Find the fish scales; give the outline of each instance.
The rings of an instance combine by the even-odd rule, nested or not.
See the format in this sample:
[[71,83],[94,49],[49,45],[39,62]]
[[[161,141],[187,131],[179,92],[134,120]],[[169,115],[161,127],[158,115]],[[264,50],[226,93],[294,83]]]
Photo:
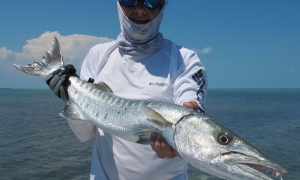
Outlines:
[[[125,134],[130,130],[135,130],[138,134],[140,129],[144,129],[148,127],[149,131],[154,131],[154,129],[149,122],[143,120],[146,118],[141,108],[146,103],[142,101],[133,101],[125,99],[115,96],[111,93],[98,90],[94,88],[92,84],[82,81],[78,78],[74,77],[70,77],[71,85],[68,89],[69,96],[71,102],[74,102],[79,109],[85,109],[81,112],[84,118],[95,120],[96,119],[98,125],[100,125],[106,128],[114,129],[118,133],[124,132]],[[132,133],[129,134],[132,135]]]

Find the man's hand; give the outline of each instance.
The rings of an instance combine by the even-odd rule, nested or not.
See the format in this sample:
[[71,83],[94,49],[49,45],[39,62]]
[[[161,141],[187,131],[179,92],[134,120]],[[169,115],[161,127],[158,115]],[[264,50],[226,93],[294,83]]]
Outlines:
[[152,133],[151,136],[151,146],[152,148],[156,153],[159,158],[173,158],[178,156],[178,154],[166,141],[160,134],[156,133]]
[[74,66],[70,64],[68,65],[66,65],[64,70],[59,69],[49,74],[45,79],[46,82],[49,87],[53,92],[54,94],[64,101],[68,101],[69,98],[67,90],[67,87],[69,83],[69,80],[68,80],[71,75],[73,76],[77,76],[78,77],[76,74],[76,70]]
[[[177,151],[172,148],[160,134],[156,133],[152,133],[151,136],[151,145],[152,149],[156,152],[159,158],[174,158],[178,156],[179,155]],[[191,102],[187,102],[183,103],[183,106],[190,108],[194,110],[198,110],[198,105],[196,101],[189,101]]]
[[195,101],[188,101],[190,102],[185,102],[184,101],[183,106],[194,110],[198,110],[199,106],[198,108],[198,103]]

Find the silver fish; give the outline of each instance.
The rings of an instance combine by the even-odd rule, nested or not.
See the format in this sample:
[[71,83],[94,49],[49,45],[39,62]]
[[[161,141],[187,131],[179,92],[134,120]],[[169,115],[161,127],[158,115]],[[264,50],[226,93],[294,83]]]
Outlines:
[[[104,83],[97,86],[82,80],[77,77],[72,76],[68,79],[71,82],[67,89],[69,96],[69,100],[68,104],[60,115],[66,118],[91,122],[96,126],[113,135],[134,142],[142,144],[149,144],[150,140],[150,133],[155,132],[160,133],[166,140],[180,155],[184,159],[192,165],[201,170],[221,178],[233,180],[241,179],[256,180],[260,179],[267,180],[272,178],[263,171],[270,172],[282,179],[282,175],[287,172],[283,167],[273,161],[251,145],[226,128],[204,115],[185,107],[170,103],[158,101],[131,100],[122,98],[115,96],[109,87]],[[51,49],[45,53],[41,62],[35,62],[26,66],[13,65],[19,70],[28,74],[45,77],[50,73],[58,69],[63,69],[64,65],[58,40],[54,38]]]

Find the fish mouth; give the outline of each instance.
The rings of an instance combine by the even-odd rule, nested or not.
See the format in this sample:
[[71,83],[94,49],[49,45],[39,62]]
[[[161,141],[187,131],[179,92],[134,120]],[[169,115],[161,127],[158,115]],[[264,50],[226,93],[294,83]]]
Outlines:
[[221,158],[228,166],[235,167],[235,168],[237,172],[242,172],[247,173],[247,174],[255,179],[262,179],[267,180],[271,179],[270,176],[278,178],[283,179],[282,175],[288,172],[280,165],[274,162],[268,158],[262,157],[253,157],[253,156],[238,152],[230,152],[226,153],[222,153]]
[[277,168],[273,166],[269,166],[265,164],[264,165],[257,163],[250,162],[248,163],[244,163],[236,164],[236,166],[240,169],[245,171],[256,176],[257,177],[264,179],[270,179],[269,175],[270,176],[274,177],[280,177],[281,180],[283,180],[283,174],[287,171],[282,168]]

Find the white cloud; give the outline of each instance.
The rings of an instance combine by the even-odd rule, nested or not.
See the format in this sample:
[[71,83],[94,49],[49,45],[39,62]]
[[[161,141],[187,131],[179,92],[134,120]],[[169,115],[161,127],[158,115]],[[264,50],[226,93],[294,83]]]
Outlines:
[[203,54],[207,54],[211,52],[212,52],[212,48],[208,46],[209,47],[204,48],[201,53]]
[[5,47],[0,47],[0,62],[1,62],[8,59],[12,56],[13,56],[14,52],[13,54],[13,51],[10,50]]
[[193,49],[196,53],[206,55],[204,54],[208,54],[212,52],[213,51],[211,47],[209,46],[206,47],[202,49]]
[[[40,37],[29,40],[27,42],[24,46],[22,52],[10,52],[14,54],[14,63],[23,65],[24,64],[33,63],[31,62],[37,61],[39,62],[42,58],[43,54],[50,48],[53,38],[56,37],[60,43],[62,54],[64,58],[66,64],[70,63],[74,64],[75,67],[79,68],[81,63],[88,52],[90,48],[97,44],[112,41],[112,39],[107,38],[103,37],[99,37],[77,34],[66,36],[61,35],[57,32],[44,32]],[[0,58],[2,53],[0,51]],[[9,51],[11,50],[6,50]]]

